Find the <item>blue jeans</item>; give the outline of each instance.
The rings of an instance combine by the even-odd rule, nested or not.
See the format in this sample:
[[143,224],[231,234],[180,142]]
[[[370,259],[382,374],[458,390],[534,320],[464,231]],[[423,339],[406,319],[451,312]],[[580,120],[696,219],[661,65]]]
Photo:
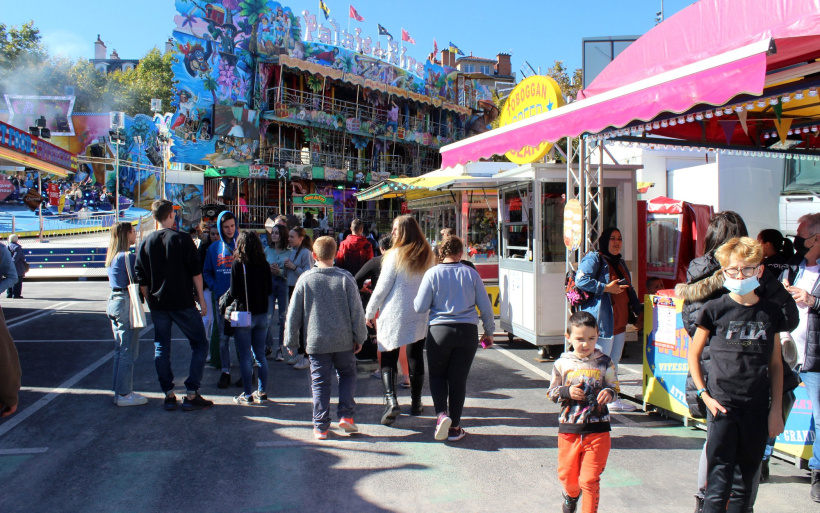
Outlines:
[[253,369],[254,358],[259,362],[258,390],[260,394],[265,393],[268,376],[268,364],[264,354],[267,332],[268,332],[267,315],[263,314],[251,314],[251,326],[242,328],[235,328],[234,336],[239,359],[241,377],[245,395],[249,397],[252,393]]
[[817,440],[820,435],[820,372],[801,372],[800,376],[805,386],[808,397],[812,404],[812,413],[814,422],[815,436],[815,440],[813,444],[813,453],[809,463],[809,468],[813,470],[820,470],[820,441]]
[[338,376],[339,386],[339,401],[337,411],[338,418],[352,418],[355,414],[356,364],[356,360],[352,349],[348,351],[322,354],[309,354],[311,377],[311,384],[313,404],[313,420],[315,428],[324,431],[329,429],[331,421],[329,412],[330,408],[332,373],[334,366]]
[[195,392],[199,389],[204,370],[206,356],[208,348],[208,343],[199,311],[195,307],[170,311],[158,310],[151,310],[151,318],[154,324],[155,342],[155,364],[161,388],[165,393],[174,390],[173,374],[170,361],[171,349],[172,323],[176,324],[189,340],[192,351],[188,380],[184,381],[188,392]]
[[603,353],[610,357],[615,367],[616,377],[617,379],[618,365],[622,355],[625,343],[625,333],[621,333],[610,338],[599,338],[597,344],[601,349]]
[[[211,311],[214,315],[213,324],[216,328],[218,332],[219,342],[219,355],[223,373],[230,373],[230,341],[231,335],[224,335],[225,327],[225,319],[219,312],[219,297],[212,293],[212,299],[213,305]],[[207,338],[210,342],[210,337]]]
[[288,308],[288,289],[287,280],[279,277],[274,277],[272,283],[272,292],[269,298],[267,316],[269,328],[267,334],[266,347],[272,349],[274,345],[273,336],[273,321],[274,309],[278,307],[278,332],[279,336],[277,348],[283,347],[285,322]]
[[127,291],[111,292],[107,307],[107,315],[111,322],[115,345],[114,350],[112,391],[120,395],[127,395],[133,391],[133,365],[138,355],[139,349],[139,335],[140,329],[131,329],[129,310],[130,304],[130,298]]

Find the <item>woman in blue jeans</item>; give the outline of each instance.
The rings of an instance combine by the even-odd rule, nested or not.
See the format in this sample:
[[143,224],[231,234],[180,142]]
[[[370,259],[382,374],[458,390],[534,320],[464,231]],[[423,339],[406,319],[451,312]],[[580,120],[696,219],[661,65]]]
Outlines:
[[134,274],[135,255],[128,250],[136,241],[136,233],[129,222],[119,222],[111,227],[109,244],[105,260],[111,291],[106,312],[111,322],[115,343],[114,354],[113,379],[114,403],[118,406],[132,406],[146,404],[148,399],[133,391],[133,365],[139,350],[139,329],[132,328],[130,320],[130,298],[127,285],[135,281]]
[[[266,389],[268,374],[268,366],[265,353],[268,325],[268,298],[271,293],[271,274],[269,265],[266,260],[261,241],[255,232],[245,230],[241,232],[236,244],[231,272],[230,292],[238,304],[237,311],[249,312],[251,317],[250,326],[234,328],[234,334],[240,365],[241,376],[244,392],[234,399],[236,403],[246,405],[268,400]],[[252,391],[254,359],[259,363],[257,392]]]
[[266,259],[270,267],[272,278],[272,292],[268,301],[268,309],[267,313],[269,328],[267,337],[266,356],[273,353],[273,317],[275,308],[278,302],[278,338],[275,361],[284,361],[283,349],[285,320],[288,308],[288,300],[289,292],[287,275],[288,271],[284,262],[293,258],[293,250],[289,248],[287,227],[276,223],[268,234],[268,246],[264,251]]
[[[632,285],[630,273],[621,255],[623,243],[621,232],[616,228],[607,228],[602,233],[598,242],[598,251],[589,252],[584,256],[579,264],[576,282],[578,288],[590,293],[590,298],[581,305],[581,310],[591,313],[598,321],[600,334],[598,343],[603,353],[610,357],[614,363],[617,376],[619,362],[624,349],[626,328],[631,313],[639,316],[641,304]],[[634,411],[637,407],[617,399],[608,405],[609,411]]]

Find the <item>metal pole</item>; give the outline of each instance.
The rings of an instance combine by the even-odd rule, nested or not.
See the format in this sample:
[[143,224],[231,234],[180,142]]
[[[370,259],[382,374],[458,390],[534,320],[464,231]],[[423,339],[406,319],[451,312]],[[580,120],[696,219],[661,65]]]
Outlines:
[[137,167],[136,171],[137,173],[137,187],[135,193],[136,207],[139,208],[141,192],[140,183],[141,173],[141,169],[142,165],[141,163],[142,143],[138,144]]
[[[42,242],[43,237],[44,225],[42,209],[42,199],[39,203],[39,242]],[[38,191],[43,198],[42,179],[42,172],[38,171]]]
[[160,182],[161,188],[160,195],[160,199],[165,199],[166,189],[165,185],[166,181],[166,175],[167,171],[166,168],[166,156],[168,145],[168,141],[161,141],[162,157],[162,172]]
[[115,185],[116,189],[115,194],[115,204],[114,215],[115,223],[118,219],[119,215],[119,199],[120,191],[119,168],[119,134],[117,132],[115,142]]

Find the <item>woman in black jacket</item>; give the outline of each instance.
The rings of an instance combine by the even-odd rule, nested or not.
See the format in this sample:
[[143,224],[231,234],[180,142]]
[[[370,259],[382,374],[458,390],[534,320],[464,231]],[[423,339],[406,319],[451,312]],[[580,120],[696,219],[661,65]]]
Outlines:
[[[240,364],[241,375],[244,392],[234,399],[236,403],[245,405],[267,400],[266,388],[268,375],[268,365],[265,355],[266,342],[268,327],[267,311],[268,307],[268,298],[271,293],[271,278],[270,267],[266,260],[260,239],[255,232],[245,230],[238,236],[231,272],[231,282],[230,291],[238,306],[237,311],[249,312],[251,317],[250,325],[245,327],[235,327],[234,335]],[[254,359],[259,362],[258,388],[256,392],[252,392]]]

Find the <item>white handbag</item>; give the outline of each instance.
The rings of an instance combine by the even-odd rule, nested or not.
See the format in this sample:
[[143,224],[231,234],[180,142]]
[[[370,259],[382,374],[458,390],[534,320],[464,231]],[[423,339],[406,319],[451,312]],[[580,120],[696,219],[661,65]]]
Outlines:
[[246,311],[235,311],[231,312],[231,319],[230,323],[232,327],[251,327],[251,314],[248,310],[249,306],[247,286],[247,282],[245,265],[243,263],[243,279],[245,287],[246,305]]
[[131,270],[129,254],[126,251],[125,256],[125,263],[129,279],[128,291],[130,300],[129,307],[129,314],[130,324],[132,329],[139,328],[144,328],[146,325],[146,318],[144,309],[140,299],[139,285],[136,283]]

